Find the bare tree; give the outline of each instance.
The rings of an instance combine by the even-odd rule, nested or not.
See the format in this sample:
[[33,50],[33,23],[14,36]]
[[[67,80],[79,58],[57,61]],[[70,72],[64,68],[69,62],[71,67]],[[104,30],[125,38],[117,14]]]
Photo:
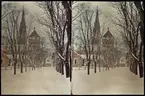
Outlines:
[[[140,71],[139,69],[140,77],[143,77],[143,67],[142,62],[144,62],[144,54],[141,54],[144,53],[144,40],[143,41],[144,37],[144,2],[142,1],[135,1],[134,3],[138,11],[140,18],[139,27],[140,25],[139,31],[140,29],[141,44],[140,49],[139,64],[139,67]],[[143,52],[142,52],[142,51],[143,51]]]
[[74,2],[70,1],[66,2],[68,1],[62,1],[62,4],[65,10],[66,17],[67,23],[66,24],[67,28],[66,26],[67,40],[66,52],[65,56],[66,58],[65,59],[66,73],[70,73],[68,75],[69,78],[70,76],[70,82],[72,78],[72,70],[71,55],[71,32],[72,18],[72,9],[71,11],[72,7],[72,3]]
[[139,34],[139,24],[140,20],[139,19],[139,15],[137,11],[137,10],[133,4],[133,2],[118,2],[114,4],[113,7],[116,8],[119,14],[120,18],[115,17],[113,21],[113,22],[121,28],[120,32],[122,33],[122,36],[124,39],[125,44],[127,44],[129,51],[129,53],[132,58],[132,63],[130,64],[130,68],[131,72],[135,73],[137,76],[137,66],[139,63],[139,61],[138,56],[139,58],[142,54],[141,53],[141,49],[143,48],[139,48],[143,45],[142,44],[140,41]]
[[[23,33],[25,33],[27,35],[28,35],[27,32],[29,32],[31,28],[33,23],[32,21],[35,19],[31,19],[30,21],[32,22],[29,22],[26,24],[25,19],[25,15],[29,17],[27,18],[31,17],[28,15],[28,10],[27,12],[26,8],[24,13],[24,8],[21,10],[20,6],[18,4],[12,3],[6,3],[4,7],[3,5],[3,10],[7,11],[11,11],[4,19],[3,17],[2,26],[3,24],[3,29],[5,32],[7,36],[8,46],[9,47],[11,48],[7,51],[10,51],[10,54],[12,54],[13,59],[16,63],[14,65],[14,74],[16,74],[16,68],[17,64],[19,69],[19,62],[20,60],[21,68],[21,73],[23,73],[23,66],[25,63],[25,71],[27,71],[26,66],[26,59],[27,47],[28,47],[26,43],[27,41],[27,37],[29,36],[26,36],[26,37],[24,35]],[[24,42],[23,41],[26,41],[25,44],[20,44],[20,42]],[[28,24],[30,26],[25,26]],[[21,20],[21,24],[20,22]],[[22,39],[22,38],[24,39],[22,40]]]
[[92,21],[94,20],[92,20],[94,12],[94,11],[90,9],[92,8],[88,8],[90,7],[83,4],[82,5],[81,3],[80,8],[84,10],[84,13],[77,19],[76,20],[76,21],[78,25],[76,27],[79,33],[79,36],[77,36],[78,39],[81,43],[83,47],[84,53],[85,51],[86,58],[88,62],[87,64],[88,68],[88,72],[87,70],[88,76],[90,73],[90,69],[91,59],[91,55],[93,52],[92,39],[93,35],[93,31],[92,28],[93,30]]
[[4,22],[3,25],[4,23],[4,27],[3,31],[5,31],[7,36],[8,45],[10,46],[10,49],[9,52],[10,50],[14,61],[14,74],[16,74],[16,69],[18,57],[18,48],[20,48],[16,45],[18,45],[18,40],[19,26],[19,22],[18,22],[19,20],[20,12],[15,6],[15,4],[7,3],[9,4],[7,4],[3,7],[5,11],[8,11],[10,9],[13,11],[5,17],[2,22]]
[[[69,39],[65,40],[66,36],[64,35],[66,35],[70,38],[70,35],[65,33],[66,31],[66,27],[69,25],[66,25],[70,22],[66,20],[69,18],[67,18],[67,14],[64,12],[66,11],[64,7],[62,6],[62,2],[58,1],[46,1],[48,2],[43,2],[39,3],[39,7],[40,7],[44,10],[46,17],[45,19],[45,17],[39,18],[38,17],[38,22],[43,25],[47,27],[45,28],[49,29],[46,31],[51,39],[52,42],[56,50],[56,53],[59,58],[58,63],[57,65],[56,63],[56,67],[57,71],[63,74],[64,74],[64,65],[65,63],[66,73],[66,77],[69,77],[69,65],[67,60],[69,59],[68,56],[69,58],[68,54],[68,50],[69,46],[68,46],[70,43],[70,39]],[[70,30],[69,27],[67,30],[71,31]],[[67,44],[65,44],[65,41],[67,41]],[[67,48],[64,47],[66,46]]]

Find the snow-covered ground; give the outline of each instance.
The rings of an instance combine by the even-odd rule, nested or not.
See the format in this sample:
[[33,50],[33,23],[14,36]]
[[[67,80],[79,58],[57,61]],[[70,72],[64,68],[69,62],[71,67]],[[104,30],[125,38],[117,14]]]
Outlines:
[[118,67],[120,68],[115,68],[110,70],[104,71],[98,73],[94,73],[94,70],[91,70],[91,74],[90,75],[86,75],[87,72],[83,70],[75,71],[73,71],[73,94],[94,94],[92,95],[99,94],[144,94],[144,79],[142,78],[137,78],[139,77],[131,73],[127,67]]
[[17,75],[13,75],[13,71],[11,70],[2,70],[1,75],[2,76],[1,79],[1,90],[2,94],[70,94],[70,84],[69,79],[66,79],[65,76],[60,75],[60,73],[56,72],[54,68],[50,67],[46,67],[38,69],[31,71],[25,72],[22,74],[21,75],[20,70],[17,71]]
[[[73,94],[144,94],[144,80],[143,78],[139,78],[130,72],[128,68],[126,67],[121,67],[119,68],[115,68],[107,71],[103,71],[95,74],[93,69],[91,69],[91,74],[89,75],[87,75],[87,70],[83,70],[85,68],[81,68],[82,70],[78,70],[78,68],[74,68],[73,73],[72,81]],[[59,73],[57,73],[53,67],[47,67],[43,68],[37,69],[33,71],[24,72],[22,75],[20,72],[20,70],[18,70],[18,74],[17,75],[13,75],[13,70],[2,70],[1,73],[1,90],[2,94],[70,94],[70,85],[69,78],[67,79]]]

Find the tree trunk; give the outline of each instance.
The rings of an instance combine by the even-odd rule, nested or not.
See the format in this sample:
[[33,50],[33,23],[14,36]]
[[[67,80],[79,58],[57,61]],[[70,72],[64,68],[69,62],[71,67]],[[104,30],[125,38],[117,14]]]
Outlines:
[[[141,45],[140,45],[140,52],[139,52],[139,76],[141,78],[143,77],[143,73],[144,71],[143,70],[144,68],[143,67],[142,61],[144,61],[144,58],[141,57],[144,57],[144,47],[141,41]],[[143,49],[143,50],[142,50]],[[143,51],[143,52],[142,52]]]
[[[70,54],[70,83],[72,80],[72,60],[71,62],[72,59]],[[71,55],[71,50],[70,53]]]
[[20,60],[21,66],[21,73],[23,73],[23,61],[22,56]]
[[82,66],[84,66],[84,60],[83,58],[83,62]]
[[63,62],[59,61],[59,71],[62,75],[62,63]]
[[139,64],[139,75],[141,79],[143,76],[143,71],[144,73],[142,63],[141,61]]
[[90,59],[87,65],[88,65],[88,76],[90,73]]
[[138,63],[136,60],[134,65],[135,67],[134,71],[135,69],[135,75],[138,75],[137,67],[137,63]]
[[95,66],[94,67],[94,73],[96,73],[96,61],[94,61]]
[[21,73],[23,73],[23,62],[21,60]]
[[66,74],[66,78],[68,78],[70,73],[69,72],[69,66],[68,62],[65,62],[65,66]]
[[14,76],[16,74],[16,70],[17,60],[15,60],[14,63]]
[[25,72],[27,72],[27,63],[26,54],[25,57]]

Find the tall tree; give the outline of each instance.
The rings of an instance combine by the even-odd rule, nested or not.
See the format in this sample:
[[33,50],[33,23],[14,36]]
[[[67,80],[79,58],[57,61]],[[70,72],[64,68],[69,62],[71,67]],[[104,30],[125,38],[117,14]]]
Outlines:
[[71,21],[72,17],[71,18],[72,12],[71,8],[72,4],[72,1],[62,1],[62,4],[65,10],[66,17],[67,23],[66,24],[67,28],[66,26],[67,40],[66,53],[65,57],[66,55],[65,61],[66,69],[66,73],[67,77],[70,76],[70,80],[71,82],[71,78],[72,72],[71,74],[72,70],[71,72],[72,68],[71,59],[71,27],[72,19]]
[[141,53],[142,48],[139,47],[142,47],[142,43],[140,42],[141,40],[139,37],[139,24],[140,20],[139,19],[139,15],[137,11],[137,10],[133,4],[133,2],[129,2],[123,1],[125,2],[118,2],[113,5],[114,8],[116,8],[119,14],[119,18],[115,17],[115,20],[112,21],[121,28],[120,32],[122,33],[122,36],[125,42],[125,43],[128,47],[128,49],[129,53],[132,58],[131,62],[130,67],[131,72],[135,73],[137,76],[137,68],[139,63],[139,59],[138,58],[143,55]]
[[80,4],[79,8],[84,10],[82,15],[78,17],[75,21],[76,21],[77,26],[74,27],[77,29],[79,33],[77,37],[77,38],[81,43],[83,47],[83,51],[84,51],[86,56],[88,69],[87,72],[88,76],[90,74],[90,70],[91,58],[93,51],[92,40],[93,34],[94,36],[93,31],[93,27],[92,25],[94,12],[90,7],[84,4]]
[[26,26],[25,15],[24,6],[23,8],[22,15],[20,24],[19,35],[18,41],[19,51],[19,57],[21,65],[21,73],[23,73],[23,64],[25,60],[24,61],[26,47],[26,42],[27,44],[26,37],[27,33],[26,32]]
[[9,3],[5,3],[3,7],[4,10],[8,12],[8,10],[11,10],[11,13],[10,13],[4,17],[2,21],[3,27],[3,31],[6,33],[7,37],[8,45],[10,48],[10,50],[7,50],[11,52],[14,62],[14,74],[16,74],[16,69],[18,58],[18,50],[19,46],[16,45],[18,45],[18,41],[19,25],[19,20],[20,12],[22,11],[18,10],[18,9],[15,4]]
[[[69,7],[64,6],[66,7],[64,7],[62,6],[62,2],[58,1],[48,1],[46,2],[41,2],[39,3],[39,7],[41,7],[45,13],[46,17],[45,19],[45,17],[40,19],[39,17],[38,19],[39,23],[45,26],[50,30],[48,32],[48,30],[46,31],[51,39],[52,42],[55,48],[56,53],[59,60],[57,60],[56,69],[56,70],[62,74],[64,74],[64,65],[65,63],[66,73],[66,77],[69,77],[69,65],[68,61],[69,57],[68,56],[69,50],[68,50],[70,46],[70,35],[71,36],[70,31],[68,34],[68,31],[72,30],[68,28],[71,26],[67,24],[71,21],[68,21],[69,16],[66,15],[70,14],[66,12],[69,12],[65,9]],[[68,36],[69,38],[67,38]],[[65,43],[66,42],[68,43]]]
[[[142,1],[135,1],[134,3],[138,11],[140,18],[139,27],[140,25],[139,31],[140,29],[141,44],[140,49],[140,54],[142,54],[142,55],[139,56],[139,68],[140,70],[139,71],[140,77],[143,77],[143,66],[142,62],[144,61],[144,54],[141,53],[145,53],[144,52],[144,2]],[[143,52],[142,52],[142,51],[143,51]]]

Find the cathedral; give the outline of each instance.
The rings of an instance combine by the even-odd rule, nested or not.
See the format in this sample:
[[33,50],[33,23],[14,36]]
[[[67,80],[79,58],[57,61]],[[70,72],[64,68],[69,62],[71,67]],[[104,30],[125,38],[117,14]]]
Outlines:
[[100,62],[102,65],[104,61],[105,63],[106,61],[107,65],[112,66],[114,63],[114,50],[113,52],[114,48],[114,39],[115,39],[111,32],[110,33],[109,27],[106,33],[102,36],[101,37],[100,24],[99,19],[99,15],[98,8],[96,12],[96,17],[95,19],[93,32],[94,32],[93,42],[91,43],[93,43],[95,47],[94,46],[94,51],[96,54],[96,56],[97,60],[101,60]]
[[28,45],[30,45],[34,48],[35,47],[40,47],[40,37],[36,31],[34,27],[34,30],[33,31],[28,38]]
[[103,46],[102,46],[104,50],[110,50],[114,48],[114,37],[109,30],[109,27],[108,30],[103,36],[102,40]]
[[24,8],[23,10],[22,17],[20,25],[20,29],[19,33],[20,33],[19,37],[20,37],[18,41],[20,43],[17,43],[23,46],[25,46],[25,45],[29,47],[29,46],[34,45],[31,47],[39,47],[40,45],[40,37],[36,31],[35,26],[33,32],[28,36],[27,37],[28,33],[26,31],[26,26],[25,15]]
[[[26,27],[25,14],[24,8],[23,7],[21,18],[19,31],[17,35],[19,37],[16,37],[16,42],[15,42],[18,49],[16,50],[15,51],[16,54],[17,52],[18,56],[17,56],[19,60],[19,56],[19,55],[27,53],[25,52],[28,51],[28,49],[33,50],[33,48],[40,47],[40,37],[36,31],[35,27],[33,31],[28,37],[28,34],[26,30]],[[7,40],[7,36],[2,36],[2,50],[1,55],[2,53],[2,59],[0,60],[4,62],[2,63],[6,62],[4,65],[8,64],[8,61],[13,59],[12,54],[11,46],[13,45],[8,44]],[[27,50],[26,49],[27,47]]]
[[108,30],[103,36],[102,41],[102,54],[104,58],[104,59],[108,64],[109,66],[113,66],[114,62],[114,37],[109,30],[109,27]]

